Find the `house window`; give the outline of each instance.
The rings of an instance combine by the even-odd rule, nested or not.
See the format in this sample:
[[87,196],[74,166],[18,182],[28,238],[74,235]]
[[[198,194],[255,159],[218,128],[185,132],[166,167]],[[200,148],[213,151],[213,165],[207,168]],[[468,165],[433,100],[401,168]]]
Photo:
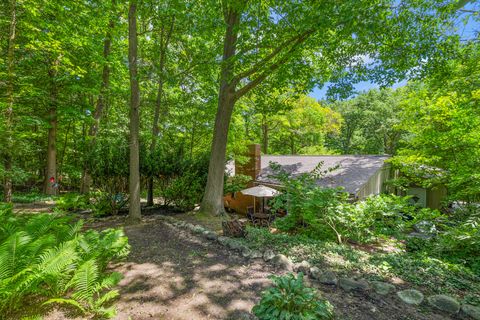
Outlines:
[[427,205],[427,190],[423,188],[409,188],[407,191],[407,195],[412,196],[410,201],[411,201],[413,205],[416,205],[425,208]]

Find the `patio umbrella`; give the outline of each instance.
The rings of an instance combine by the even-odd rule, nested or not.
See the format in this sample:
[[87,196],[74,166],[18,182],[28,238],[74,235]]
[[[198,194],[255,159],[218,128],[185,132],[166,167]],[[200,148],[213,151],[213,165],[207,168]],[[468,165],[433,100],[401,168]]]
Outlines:
[[277,190],[263,185],[259,185],[257,186],[242,190],[241,193],[245,195],[250,195],[256,197],[273,197],[281,193]]
[[[268,198],[273,197],[281,193],[277,190],[263,185],[259,185],[257,186],[242,190],[241,193],[245,195],[249,195],[254,197],[263,198]],[[255,212],[255,201],[253,202],[254,206],[254,214]],[[263,205],[264,207],[264,202]]]

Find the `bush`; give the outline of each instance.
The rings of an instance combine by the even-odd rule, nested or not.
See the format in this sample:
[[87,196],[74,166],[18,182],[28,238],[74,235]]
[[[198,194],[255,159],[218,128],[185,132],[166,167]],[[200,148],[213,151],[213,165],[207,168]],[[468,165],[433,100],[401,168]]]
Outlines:
[[262,293],[262,297],[259,303],[253,307],[253,313],[261,320],[308,320],[333,319],[333,306],[326,300],[320,299],[318,292],[314,288],[304,287],[303,274],[299,273],[298,278],[291,274],[284,276],[271,276],[274,286],[268,289]]
[[478,258],[480,255],[480,212],[478,212],[471,216],[464,221],[451,226],[445,226],[445,231],[440,234],[435,244],[436,244],[435,248],[441,255],[450,257],[453,260],[461,261],[468,266],[480,274],[480,262]]
[[81,232],[83,221],[72,223],[71,218],[57,214],[13,215],[11,206],[1,205],[0,210],[0,314],[11,317],[19,312],[27,304],[33,304],[32,310],[38,310],[41,305],[56,304],[64,304],[75,307],[79,312],[105,317],[112,317],[115,313],[114,307],[106,307],[119,293],[112,288],[122,279],[120,274],[106,272],[107,263],[126,257],[129,251],[128,240],[120,229],[109,229],[99,232],[91,230],[84,233]]
[[207,178],[209,158],[207,154],[201,154],[194,157],[185,154],[182,146],[173,146],[159,144],[153,153],[148,154],[145,161],[141,163],[141,171],[144,176],[155,178],[158,191],[166,206],[173,205],[184,212],[193,209],[195,205],[201,201]]
[[89,197],[85,195],[74,193],[66,193],[57,199],[55,203],[57,208],[61,210],[68,211],[85,210],[91,208],[91,203],[90,205]]

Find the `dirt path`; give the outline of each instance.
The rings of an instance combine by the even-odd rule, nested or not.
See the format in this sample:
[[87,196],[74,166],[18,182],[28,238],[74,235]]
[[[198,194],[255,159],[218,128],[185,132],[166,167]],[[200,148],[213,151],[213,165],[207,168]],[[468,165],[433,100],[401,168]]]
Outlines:
[[[262,261],[249,261],[217,244],[198,237],[164,222],[154,216],[146,217],[142,224],[125,227],[131,246],[131,253],[126,262],[120,264],[113,269],[124,274],[124,278],[120,284],[120,297],[116,304],[118,314],[115,319],[124,320],[162,319],[177,320],[228,319],[236,320],[252,318],[249,313],[254,304],[259,300],[261,292],[271,283],[267,277],[276,271]],[[356,319],[360,320],[375,319],[389,320],[396,319],[449,319],[448,315],[432,314],[428,308],[424,310],[408,306],[399,302],[395,296],[377,297],[359,293],[347,293],[337,288],[316,285],[335,307],[337,319]],[[95,228],[121,226],[123,218],[114,220],[106,220],[95,223]],[[46,319],[66,319],[58,310],[51,313]]]
[[[117,304],[118,312],[118,319],[170,319],[174,320],[215,319],[249,319],[249,313],[254,304],[258,301],[262,290],[269,285],[268,275],[275,273],[274,269],[262,261],[249,261],[217,244],[210,242],[151,217],[143,224],[125,228],[132,248],[128,261],[116,269],[126,275],[120,284],[121,288],[121,298]],[[326,286],[319,288],[334,305],[339,319],[448,319],[448,317],[404,305],[396,301],[396,297],[381,298],[357,293],[348,293]]]
[[118,319],[128,319],[129,315],[133,319],[176,319],[180,320],[205,319],[240,319],[247,316],[257,298],[258,293],[269,283],[267,277],[271,271],[260,263],[248,264],[241,258],[234,254],[230,254],[221,248],[207,243],[196,237],[158,221],[153,221],[148,223],[126,228],[132,248],[128,262],[118,268],[125,276],[121,283],[121,300],[117,303]]

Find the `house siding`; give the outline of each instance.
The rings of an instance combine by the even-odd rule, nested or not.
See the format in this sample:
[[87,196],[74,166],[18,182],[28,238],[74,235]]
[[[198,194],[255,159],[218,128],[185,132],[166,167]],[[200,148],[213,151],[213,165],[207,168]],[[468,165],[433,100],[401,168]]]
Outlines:
[[373,194],[379,194],[385,191],[385,187],[384,183],[391,178],[392,173],[391,172],[391,167],[389,164],[385,164],[382,168],[377,171],[374,175],[370,177],[368,181],[359,189],[355,195],[356,199],[363,199]]

